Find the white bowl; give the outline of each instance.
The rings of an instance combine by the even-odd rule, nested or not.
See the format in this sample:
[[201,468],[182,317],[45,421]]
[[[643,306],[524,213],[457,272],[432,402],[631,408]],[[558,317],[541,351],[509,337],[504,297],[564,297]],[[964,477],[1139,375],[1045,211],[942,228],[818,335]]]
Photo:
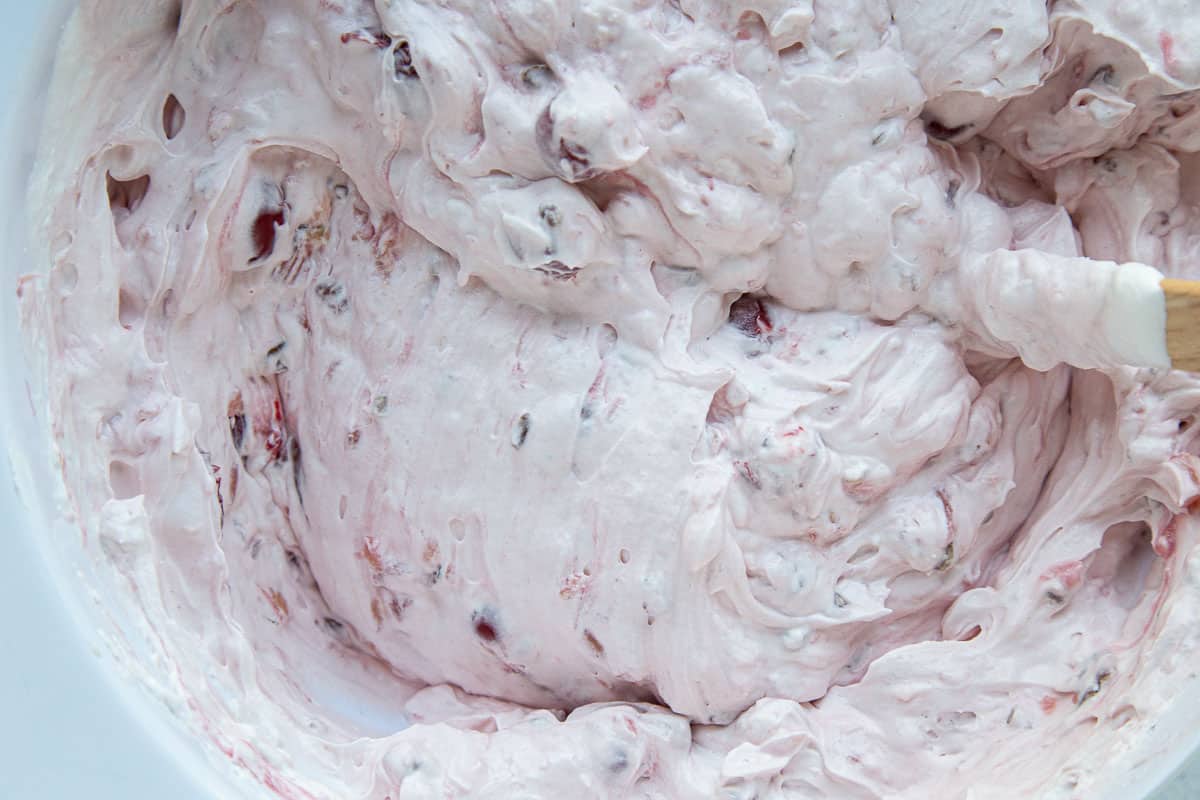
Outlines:
[[[104,637],[112,632],[80,545],[80,530],[62,517],[59,483],[48,443],[47,423],[35,372],[23,358],[14,289],[19,275],[40,268],[25,257],[24,189],[42,123],[41,110],[58,31],[75,0],[43,0],[39,3],[8,3],[0,35],[0,173],[0,328],[0,441],[7,456],[0,473],[0,520],[6,520],[5,552],[0,561],[0,607],[6,608],[5,655],[0,660],[0,703],[6,722],[0,735],[0,797],[14,799],[84,797],[99,800],[170,796],[175,800],[265,796],[263,788],[242,779],[174,719],[167,705],[132,682],[110,655]],[[1180,800],[1200,795],[1200,682],[1194,674],[1181,683],[1178,701],[1146,737],[1109,766],[1104,800]]]
[[24,3],[4,2],[4,20],[0,28],[0,213],[0,452],[0,527],[6,535],[0,565],[0,603],[6,611],[0,673],[0,705],[5,719],[0,734],[0,797],[10,800],[55,800],[72,797],[111,800],[169,797],[180,800],[263,796],[251,786],[230,783],[228,773],[210,759],[190,732],[183,730],[164,704],[130,681],[109,653],[104,639],[111,626],[101,618],[101,601],[87,586],[88,565],[82,561],[79,529],[62,518],[59,485],[49,446],[47,423],[34,373],[23,358],[15,292],[18,275],[37,269],[26,259],[25,187],[42,121],[42,98],[48,84],[58,31],[76,0],[46,0]]

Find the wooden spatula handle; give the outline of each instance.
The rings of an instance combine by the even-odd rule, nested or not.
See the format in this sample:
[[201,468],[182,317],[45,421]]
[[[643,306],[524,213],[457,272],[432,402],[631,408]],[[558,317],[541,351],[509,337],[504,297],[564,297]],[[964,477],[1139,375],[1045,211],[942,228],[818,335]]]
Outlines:
[[1165,279],[1161,282],[1166,302],[1166,344],[1173,368],[1200,373],[1200,281]]

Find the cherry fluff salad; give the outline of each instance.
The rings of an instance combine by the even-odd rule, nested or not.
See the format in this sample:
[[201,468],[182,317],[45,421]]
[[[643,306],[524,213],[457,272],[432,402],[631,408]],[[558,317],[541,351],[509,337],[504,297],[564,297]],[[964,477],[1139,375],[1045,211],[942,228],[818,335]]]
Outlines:
[[1200,378],[1168,368],[1161,277],[1200,278],[1200,7],[1189,0],[488,0],[83,0],[63,32],[29,195],[31,268],[18,287],[28,348],[41,374],[65,501],[92,566],[112,656],[257,796],[298,800],[446,798],[1080,798],[1094,796],[1195,670],[1199,632]]

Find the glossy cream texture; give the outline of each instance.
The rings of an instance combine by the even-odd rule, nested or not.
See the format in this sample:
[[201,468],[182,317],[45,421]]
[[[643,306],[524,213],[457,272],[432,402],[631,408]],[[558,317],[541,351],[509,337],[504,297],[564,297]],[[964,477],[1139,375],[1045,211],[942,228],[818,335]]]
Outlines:
[[1200,13],[1189,2],[1087,3],[782,2],[189,0],[182,5],[86,0],[65,33],[30,205],[42,271],[21,284],[31,345],[43,360],[66,489],[121,627],[113,649],[183,720],[270,793],[291,798],[616,797],[677,798],[1085,797],[1164,706],[1195,653],[1200,594],[1191,506],[1200,494],[1194,423],[1200,381],[1163,369],[1161,274],[1199,277]]

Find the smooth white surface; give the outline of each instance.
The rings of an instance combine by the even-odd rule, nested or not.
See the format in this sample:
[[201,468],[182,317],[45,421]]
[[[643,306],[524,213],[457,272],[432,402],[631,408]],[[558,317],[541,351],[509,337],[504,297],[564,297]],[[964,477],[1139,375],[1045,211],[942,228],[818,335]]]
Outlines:
[[1166,312],[1165,296],[1161,284],[1163,273],[1147,265],[1132,263],[1124,265],[1117,271],[1107,299],[1105,319],[1107,332],[1127,364],[1162,368],[1171,366],[1165,338]]

